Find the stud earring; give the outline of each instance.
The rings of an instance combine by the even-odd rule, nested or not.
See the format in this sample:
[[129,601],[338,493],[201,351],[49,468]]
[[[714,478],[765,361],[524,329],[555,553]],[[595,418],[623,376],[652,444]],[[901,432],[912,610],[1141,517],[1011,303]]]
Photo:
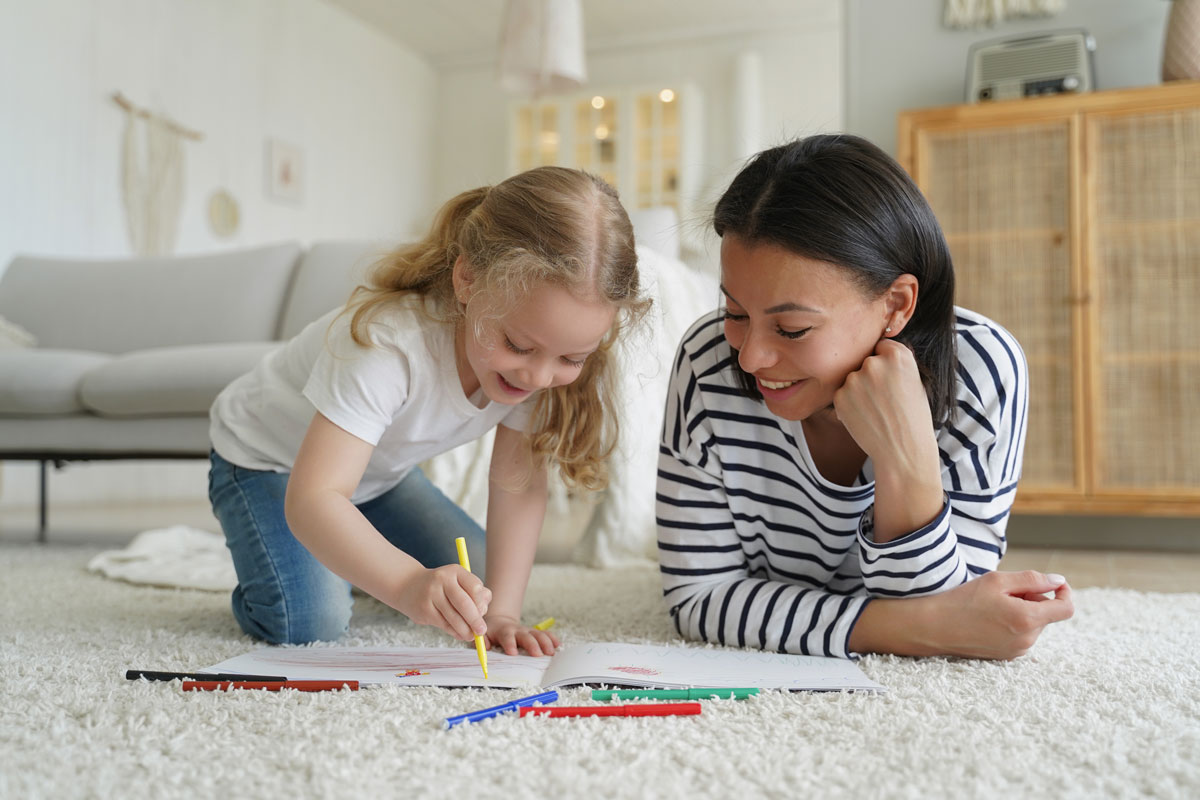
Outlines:
[[885,333],[890,333],[892,330],[891,326],[889,326],[885,328]]

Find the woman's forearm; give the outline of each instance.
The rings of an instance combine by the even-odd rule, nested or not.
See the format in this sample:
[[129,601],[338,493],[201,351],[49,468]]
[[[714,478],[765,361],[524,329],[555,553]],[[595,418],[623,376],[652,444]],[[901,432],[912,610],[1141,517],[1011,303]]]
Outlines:
[[874,541],[882,544],[920,529],[935,519],[943,508],[944,492],[934,441],[931,453],[922,453],[919,457],[902,461],[897,454],[892,454],[892,464],[883,460],[876,463],[874,510]]
[[1030,649],[1046,625],[1070,618],[1073,613],[1071,592],[1063,577],[1032,571],[1017,572],[992,572],[942,593],[909,598],[876,598],[866,605],[849,637],[849,650],[858,653],[887,653],[912,656],[940,655],[989,659],[1013,659]]
[[870,601],[862,611],[849,637],[848,648],[853,653],[883,653],[910,656],[930,656],[941,654],[936,639],[935,629],[936,610],[931,607],[936,596],[907,598],[877,598]]

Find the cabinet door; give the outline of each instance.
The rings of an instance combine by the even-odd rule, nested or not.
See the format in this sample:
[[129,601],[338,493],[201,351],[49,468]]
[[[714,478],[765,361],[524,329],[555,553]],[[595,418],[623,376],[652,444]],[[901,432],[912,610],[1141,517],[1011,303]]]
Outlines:
[[1071,259],[1071,122],[1065,119],[1045,123],[978,128],[926,129],[917,132],[916,178],[943,227],[956,269],[956,304],[985,314],[1011,331],[1023,347],[1030,369],[1030,407],[1021,488],[1021,497],[1045,493],[1056,496],[1081,494],[1085,488],[1078,450],[1081,423],[1076,389],[1077,305],[1073,303]]
[[1093,307],[1090,327],[1092,388],[1094,396],[1095,488],[1098,494],[1132,494],[1196,499],[1200,494],[1200,175],[1200,108],[1173,111],[1090,116],[1087,134],[1090,208],[1089,246]]

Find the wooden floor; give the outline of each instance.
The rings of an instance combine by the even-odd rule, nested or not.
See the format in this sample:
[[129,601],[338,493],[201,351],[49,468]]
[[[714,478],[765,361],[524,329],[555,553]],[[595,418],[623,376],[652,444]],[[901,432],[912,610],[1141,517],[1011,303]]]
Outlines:
[[1092,586],[1129,588],[1145,591],[1168,592],[1200,592],[1200,554],[1169,552],[1043,549],[1025,547],[1009,549],[999,568],[1006,570],[1032,569],[1063,574],[1074,589]]
[[[1005,570],[1033,569],[1065,575],[1073,588],[1097,587],[1116,587],[1159,592],[1200,592],[1200,553],[1035,548],[1026,546],[1010,548],[999,567]],[[141,506],[52,508],[49,538],[51,542],[121,548],[139,531],[178,524],[214,531],[220,530],[207,505],[198,502]],[[0,542],[30,542],[36,538],[36,512],[29,509],[5,509],[0,506]]]

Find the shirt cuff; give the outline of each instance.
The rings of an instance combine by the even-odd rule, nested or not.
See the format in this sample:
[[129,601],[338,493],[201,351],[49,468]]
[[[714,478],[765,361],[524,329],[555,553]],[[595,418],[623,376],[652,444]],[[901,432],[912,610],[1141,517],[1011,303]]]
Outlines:
[[874,505],[868,508],[861,517],[858,528],[858,537],[861,548],[866,552],[878,553],[882,555],[884,551],[901,546],[910,545],[921,538],[945,528],[950,515],[950,501],[948,496],[944,491],[942,507],[938,515],[927,524],[916,530],[885,543],[876,543],[873,537],[874,529]]

